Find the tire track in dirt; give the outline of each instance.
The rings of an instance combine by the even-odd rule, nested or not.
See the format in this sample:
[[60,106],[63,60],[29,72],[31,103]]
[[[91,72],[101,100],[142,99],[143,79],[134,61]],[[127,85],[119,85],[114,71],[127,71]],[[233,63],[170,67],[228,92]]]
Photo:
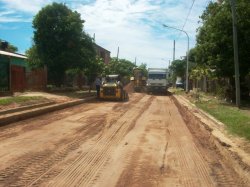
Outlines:
[[[210,175],[210,170],[208,164],[204,161],[202,156],[198,153],[194,143],[192,141],[192,137],[189,131],[186,127],[172,100],[168,97],[157,97],[148,112],[155,115],[146,120],[152,122],[145,125],[145,130],[141,138],[139,143],[135,144],[137,148],[130,154],[128,163],[116,184],[117,187],[126,186],[151,186],[149,187],[158,186],[183,186],[187,187],[202,186],[214,186],[213,178]],[[149,151],[153,146],[157,146],[161,151],[155,151],[154,155]],[[156,141],[156,133],[159,137],[158,141],[158,145],[155,145]],[[153,122],[152,119],[157,119],[158,121]],[[166,133],[159,133],[159,131],[163,131]]]
[[[47,180],[50,178],[52,178],[62,171],[60,170],[54,169],[59,164],[73,151],[78,149],[88,138],[97,135],[102,131],[105,125],[100,125],[103,121],[105,115],[101,114],[98,118],[90,116],[82,121],[85,125],[77,129],[76,128],[75,138],[68,137],[62,140],[56,144],[56,148],[52,151],[51,150],[47,150],[40,152],[32,153],[28,153],[17,159],[17,161],[10,166],[0,171],[0,186],[19,186],[36,185],[40,184],[43,180]],[[126,110],[115,111],[117,115],[115,117],[119,118],[120,114],[123,114]],[[87,110],[84,110],[85,112],[90,110],[95,107],[87,107]],[[136,102],[143,98],[140,96],[136,98]],[[16,130],[13,126],[9,131]],[[132,99],[130,105],[134,103]],[[65,118],[69,115],[64,115]],[[71,110],[70,112],[71,116],[72,114]]]
[[[182,124],[185,124],[180,117],[180,115],[176,107],[171,107],[172,111],[170,111],[173,115],[170,120],[174,122],[172,123],[171,127],[172,137],[170,141],[171,146],[175,148],[176,152],[177,159],[180,164],[181,172],[182,179],[180,180],[184,183],[182,185],[187,187],[200,186],[214,186],[214,184],[213,180],[210,176],[210,173],[209,166],[203,159],[203,154],[202,156],[194,143],[191,135],[187,127]],[[177,121],[173,119],[178,119]]]
[[[112,126],[105,134],[105,135],[98,140],[95,145],[90,149],[86,155],[81,155],[72,165],[67,168],[56,177],[50,185],[51,186],[70,186],[68,185],[86,186],[93,185],[94,181],[98,176],[102,170],[109,158],[112,152],[115,147],[114,146],[118,144],[124,137],[128,132],[132,125],[133,126],[135,122],[134,120],[139,118],[142,112],[146,110],[146,109],[151,103],[153,97],[144,96],[140,102],[136,103],[134,107],[135,109],[131,111],[128,111],[116,122]],[[136,111],[137,115],[134,115]]]
[[200,121],[187,109],[179,104],[174,98],[172,98],[176,105],[185,122],[187,127],[191,133],[193,137],[195,146],[194,145],[195,150],[199,155],[202,159],[198,163],[206,164],[207,162],[208,167],[200,168],[204,176],[204,171],[208,172],[211,179],[213,178],[214,186],[245,186],[240,178],[231,165],[223,161],[223,157],[220,152],[216,146],[214,141],[211,135],[211,132],[203,127]]
[[[137,186],[149,187],[156,186],[161,186],[161,176],[168,170],[166,160],[166,153],[168,149],[168,143],[171,133],[168,128],[169,124],[169,121],[162,121],[162,113],[166,114],[165,109],[166,106],[163,106],[167,103],[162,103],[156,96],[152,96],[154,97],[152,104],[144,115],[144,120],[139,124],[144,126],[144,131],[138,140],[139,142],[135,144],[135,151],[127,153],[125,161],[126,165],[117,181],[115,186],[119,187],[132,186],[130,187]],[[152,137],[150,136],[159,136],[163,144],[164,145],[156,145],[148,142]],[[149,114],[153,114],[158,117],[152,118],[147,118]],[[159,105],[156,111],[152,110],[153,105]],[[161,155],[158,155],[158,149],[161,149]],[[164,115],[164,117],[169,118],[167,115]]]
[[41,116],[25,120],[1,127],[0,128],[0,141],[2,141],[9,138],[14,137],[19,134],[27,131],[37,129],[49,124],[53,122],[67,117],[77,113],[85,112],[91,110],[95,108],[91,103],[85,103],[85,105],[81,105],[75,106],[71,108],[63,109],[59,111],[52,112]]
[[20,160],[9,167],[5,169],[0,172],[0,179],[4,177],[4,180],[0,180],[0,185],[7,186],[11,185],[12,186],[26,186],[30,183],[38,178],[45,175],[49,171],[51,167],[57,165],[61,161],[71,152],[77,149],[87,138],[86,134],[95,132],[94,129],[98,128],[98,124],[91,124],[87,130],[83,133],[70,139],[63,141],[64,145],[58,144],[58,148],[56,148],[52,151],[53,150],[46,150],[42,152],[34,153],[29,153],[17,159]]

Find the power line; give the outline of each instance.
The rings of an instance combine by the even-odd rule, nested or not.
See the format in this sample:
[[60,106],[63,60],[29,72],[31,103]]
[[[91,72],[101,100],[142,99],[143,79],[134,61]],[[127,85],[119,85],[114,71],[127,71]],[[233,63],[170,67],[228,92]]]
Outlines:
[[[193,0],[191,7],[189,9],[188,14],[186,18],[183,26],[181,30],[183,31],[184,28],[187,22],[188,18],[190,15],[192,9],[195,2],[195,0]],[[181,33],[181,31],[179,35],[177,38],[178,39]]]

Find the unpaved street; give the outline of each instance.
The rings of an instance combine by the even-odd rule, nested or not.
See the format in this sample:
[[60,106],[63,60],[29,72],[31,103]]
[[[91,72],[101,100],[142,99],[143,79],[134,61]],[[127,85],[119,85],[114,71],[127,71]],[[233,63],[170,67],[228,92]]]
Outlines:
[[187,186],[191,187],[210,186],[247,186],[234,170],[232,165],[226,162],[211,140],[209,133],[199,128],[196,122],[178,108],[171,96],[157,96],[133,93],[128,102],[91,101],[81,105],[23,121],[0,128],[0,186],[81,186],[85,187],[92,186],[106,187],[135,186],[142,187],[171,186]]

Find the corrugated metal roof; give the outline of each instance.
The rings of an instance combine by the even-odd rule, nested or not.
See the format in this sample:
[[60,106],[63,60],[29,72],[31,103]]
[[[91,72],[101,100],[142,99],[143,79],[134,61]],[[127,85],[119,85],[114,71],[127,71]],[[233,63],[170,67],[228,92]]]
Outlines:
[[27,57],[23,55],[9,52],[4,51],[0,50],[0,55],[8,56],[13,57],[22,58],[23,59],[27,59]]

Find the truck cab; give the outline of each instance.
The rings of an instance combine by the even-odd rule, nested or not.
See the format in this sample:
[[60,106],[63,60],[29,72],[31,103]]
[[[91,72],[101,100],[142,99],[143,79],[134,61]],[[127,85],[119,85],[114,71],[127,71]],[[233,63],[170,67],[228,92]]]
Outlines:
[[169,84],[168,83],[168,70],[163,68],[149,68],[148,71],[148,78],[146,88],[147,86],[147,91],[148,93],[152,92],[162,93],[166,93]]

